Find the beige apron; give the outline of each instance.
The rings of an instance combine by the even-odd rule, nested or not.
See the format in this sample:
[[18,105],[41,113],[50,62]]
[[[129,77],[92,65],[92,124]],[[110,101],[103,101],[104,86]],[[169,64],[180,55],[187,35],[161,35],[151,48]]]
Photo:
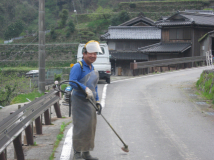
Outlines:
[[[72,110],[73,126],[74,124],[73,131],[73,149],[78,152],[85,152],[93,150],[94,146],[95,133],[97,120],[96,113],[96,111],[91,103],[86,99],[84,94],[83,91],[74,89],[73,91],[72,98]],[[98,82],[99,76],[98,72],[94,70],[81,79],[79,82],[91,89],[94,95],[94,102],[95,100],[96,95],[95,86],[96,88]]]

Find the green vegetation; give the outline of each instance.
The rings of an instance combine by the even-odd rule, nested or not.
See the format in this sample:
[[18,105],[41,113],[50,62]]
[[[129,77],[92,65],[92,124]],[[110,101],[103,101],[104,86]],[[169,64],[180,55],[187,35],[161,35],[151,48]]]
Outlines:
[[124,10],[122,11],[117,15],[116,14],[113,18],[112,16],[111,22],[113,26],[116,26],[120,24],[129,20],[130,18],[129,14],[127,14],[129,13]]
[[57,138],[54,144],[54,146],[51,156],[50,155],[49,160],[53,160],[54,159],[54,155],[57,148],[60,142],[64,136],[64,131],[66,126],[68,126],[71,122],[66,123],[66,124],[63,122],[60,128],[60,132],[57,136]]
[[21,94],[15,97],[11,102],[11,104],[21,103],[28,102],[27,98],[32,101],[35,100],[36,97],[40,97],[44,95],[44,93],[39,93],[38,91],[34,90],[33,92],[24,94]]
[[20,20],[17,21],[9,25],[6,30],[4,34],[5,39],[10,39],[14,37],[18,37],[22,32],[24,28],[24,25],[22,21]]
[[38,146],[36,142],[34,142],[33,146]]
[[62,84],[61,86],[61,90],[65,90],[66,87],[70,85],[67,84]]
[[24,67],[5,67],[0,70],[5,71],[9,72],[7,71],[17,72],[24,72],[22,71],[27,72],[31,70],[38,70],[38,68],[34,68]]
[[197,89],[199,89],[200,90],[202,95],[207,98],[207,99],[212,100],[214,101],[214,84],[213,86],[214,82],[214,73],[209,73],[203,72],[200,77],[196,84]]
[[54,79],[55,81],[59,81],[60,82],[62,78],[62,75],[60,74],[54,74]]
[[64,9],[63,9],[61,13],[59,15],[60,19],[58,23],[58,25],[60,28],[64,28],[66,24],[66,22],[68,18],[68,10]]
[[[118,25],[133,17],[137,16],[141,11],[149,18],[156,20],[162,16],[167,16],[171,15],[178,10],[193,9],[202,9],[211,10],[210,6],[213,6],[213,1],[202,0],[198,1],[194,0],[176,0],[154,1],[145,1],[133,0],[129,2],[121,2],[121,0],[85,0],[77,1],[65,0],[61,1],[55,0],[45,0],[45,22],[46,30],[51,30],[51,33],[46,35],[46,42],[51,43],[56,42],[60,43],[65,42],[83,42],[86,40],[79,35],[82,31],[89,31],[94,33],[93,39],[99,39],[100,35],[104,33],[108,29],[109,25]],[[18,1],[8,0],[2,0],[0,3],[0,38],[10,39],[11,37],[36,33],[38,30],[38,1],[30,1],[22,0]],[[26,43],[31,41],[32,37],[28,37],[21,40],[15,40],[15,43]],[[122,9],[127,12],[121,16]],[[76,12],[73,12],[75,8]],[[38,42],[37,38],[35,42]]]

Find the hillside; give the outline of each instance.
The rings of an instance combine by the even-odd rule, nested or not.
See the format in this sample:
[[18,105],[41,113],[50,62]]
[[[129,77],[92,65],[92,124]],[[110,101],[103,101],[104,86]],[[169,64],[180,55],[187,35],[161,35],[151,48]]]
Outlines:
[[[57,42],[80,42],[91,38],[99,40],[99,36],[105,32],[109,25],[116,25],[136,16],[139,12],[143,12],[144,15],[154,20],[158,19],[162,16],[168,16],[174,13],[178,10],[193,9],[204,9],[214,7],[214,1],[149,1],[129,0],[73,0],[46,0],[45,20],[46,30],[53,30],[46,38],[46,43]],[[37,33],[38,29],[38,0],[1,0],[0,5],[0,43],[14,37],[31,35],[33,33]],[[63,9],[68,11],[65,25],[60,26],[61,20],[62,22]],[[14,42],[18,43],[27,43],[32,42],[33,38],[24,39]],[[69,32],[69,21],[75,25],[75,32]],[[119,15],[123,10],[126,11],[126,15],[123,19],[124,15]]]
[[[214,1],[161,1],[157,2],[153,1],[139,1],[125,2],[125,0],[86,0],[75,1],[74,5],[71,0],[58,1],[56,0],[46,0],[46,30],[50,30],[50,32],[46,34],[46,56],[47,66],[68,66],[71,61],[75,61],[75,56],[78,44],[83,43],[91,39],[100,40],[99,38],[101,34],[105,33],[110,25],[115,26],[120,24],[132,18],[137,16],[139,12],[143,12],[145,16],[154,20],[158,20],[162,16],[169,16],[173,14],[178,10],[193,9],[197,10],[206,9],[213,9]],[[0,59],[5,61],[1,61],[0,67],[13,66],[21,66],[36,67],[38,58],[38,46],[34,44],[38,44],[38,0],[2,0],[0,3],[0,20],[2,27],[0,27],[0,39],[5,39],[5,32],[11,33],[15,32],[19,36],[25,35],[25,38],[18,40],[14,40],[12,44],[8,45],[0,45]],[[78,13],[73,12],[74,8]],[[35,33],[33,37],[31,33]]]

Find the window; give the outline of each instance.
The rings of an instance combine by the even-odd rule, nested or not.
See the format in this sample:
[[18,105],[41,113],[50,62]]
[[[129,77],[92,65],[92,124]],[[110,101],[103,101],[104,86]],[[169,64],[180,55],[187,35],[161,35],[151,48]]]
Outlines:
[[191,29],[190,28],[186,28],[183,30],[184,38],[182,38],[186,40],[191,39]]
[[176,29],[170,29],[170,39],[178,39],[176,38],[177,36]]
[[124,50],[124,43],[122,42],[117,42],[116,45],[116,50]]
[[176,33],[177,37],[176,35],[177,39],[181,40],[182,38],[183,40],[183,29],[177,29],[177,35]]
[[170,29],[169,34],[170,41],[171,40],[182,40],[182,39],[186,40],[191,39],[191,29],[189,28],[175,28],[177,29],[173,28],[175,29]]

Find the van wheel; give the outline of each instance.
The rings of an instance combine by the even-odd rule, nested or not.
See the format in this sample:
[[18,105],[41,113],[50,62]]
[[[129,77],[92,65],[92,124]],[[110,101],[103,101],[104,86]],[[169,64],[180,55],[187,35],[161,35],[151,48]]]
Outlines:
[[110,83],[110,77],[108,78],[106,78],[106,81],[109,85]]

